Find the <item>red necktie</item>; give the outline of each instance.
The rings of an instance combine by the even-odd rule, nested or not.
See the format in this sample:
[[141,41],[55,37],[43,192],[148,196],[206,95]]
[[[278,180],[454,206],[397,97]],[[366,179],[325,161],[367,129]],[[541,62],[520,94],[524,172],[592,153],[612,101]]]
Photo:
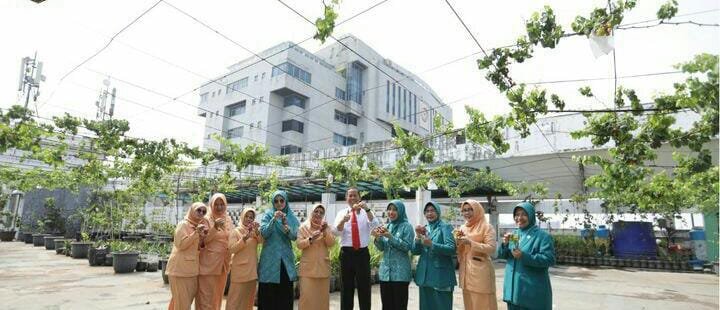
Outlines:
[[356,213],[354,210],[351,210],[352,214],[351,216],[352,236],[352,245],[354,250],[358,250],[360,247],[360,243],[359,228]]

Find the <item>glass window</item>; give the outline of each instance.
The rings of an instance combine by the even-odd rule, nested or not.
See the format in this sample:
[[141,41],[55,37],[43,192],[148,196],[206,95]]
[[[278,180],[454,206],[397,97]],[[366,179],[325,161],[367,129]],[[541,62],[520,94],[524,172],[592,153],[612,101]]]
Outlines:
[[414,124],[417,124],[417,116],[418,112],[417,107],[417,97],[418,96],[414,95],[414,104],[413,102],[414,107],[414,111],[415,111],[413,116],[413,120]]
[[407,103],[407,89],[404,89],[403,92],[403,120],[406,120],[407,118],[407,112],[408,108]]
[[[230,105],[225,108],[225,114],[229,117],[242,114],[245,113],[246,107],[246,101],[243,100],[243,101]],[[215,113],[217,114],[219,111]]]
[[227,130],[226,134],[226,138],[229,139],[240,137],[244,136],[243,135],[243,126],[238,127],[232,128]]
[[284,98],[284,107],[292,106],[296,106],[305,109],[305,105],[306,99],[298,95],[292,94],[294,95],[289,95],[285,97]]
[[396,108],[396,102],[395,98],[396,92],[396,86],[397,85],[393,84],[392,91],[392,113],[393,117],[395,114]]
[[227,94],[229,94],[233,92],[239,92],[240,89],[247,87],[248,83],[248,76],[244,78],[239,80],[231,83],[227,85],[226,95]]
[[304,133],[304,123],[301,122],[296,120],[286,120],[282,122],[282,132],[291,131],[296,131],[300,133]]
[[347,80],[347,85],[346,89],[347,91],[347,100],[354,101],[359,104],[362,104],[362,91],[363,87],[362,80],[362,74],[364,70],[363,65],[357,62],[353,62],[349,67],[349,70]]
[[344,100],[346,99],[346,95],[345,91],[341,89],[336,87],[336,93],[335,95],[336,99]]
[[309,84],[311,83],[311,74],[308,72],[290,63],[286,62],[275,67],[273,67],[272,73],[272,77],[286,73],[296,78]]
[[294,145],[285,145],[281,147],[281,155],[284,155],[296,153],[300,153],[302,152],[302,148]]
[[390,94],[390,84],[388,79],[386,82],[386,113],[389,113],[390,111],[390,98],[389,100]]
[[208,101],[208,97],[209,93],[208,92],[204,92],[206,93],[200,94],[200,102],[203,103],[207,102]]

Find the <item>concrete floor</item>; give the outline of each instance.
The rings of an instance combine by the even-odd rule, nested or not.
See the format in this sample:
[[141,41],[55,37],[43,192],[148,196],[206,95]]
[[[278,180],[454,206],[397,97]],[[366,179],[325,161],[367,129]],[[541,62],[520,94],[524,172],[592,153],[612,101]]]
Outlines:
[[[8,310],[13,309],[166,309],[170,294],[168,285],[163,285],[160,272],[149,273],[114,274],[111,267],[90,267],[86,259],[74,259],[56,254],[52,251],[18,242],[0,242],[0,308]],[[719,284],[717,275],[657,272],[632,269],[593,269],[563,266],[551,269],[555,309],[719,309],[718,295]],[[410,289],[409,309],[418,309],[417,287],[411,284]],[[373,309],[381,309],[379,286],[373,285]],[[502,288],[504,266],[498,263],[496,273],[497,288]],[[454,301],[455,309],[463,309],[461,290],[456,288]],[[331,293],[331,309],[339,309],[339,293]],[[506,309],[501,302],[501,289],[499,289],[499,309]]]

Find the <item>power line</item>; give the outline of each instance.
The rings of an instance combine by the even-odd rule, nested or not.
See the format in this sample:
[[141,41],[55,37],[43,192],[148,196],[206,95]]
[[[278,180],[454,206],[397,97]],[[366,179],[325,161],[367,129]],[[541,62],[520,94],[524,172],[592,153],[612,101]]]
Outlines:
[[[481,45],[475,36],[466,24],[452,5],[448,0],[445,0],[446,3],[460,22],[470,36],[486,57],[490,57]],[[510,77],[504,74],[503,75],[503,76],[507,81],[509,83],[509,87],[515,85]],[[501,71],[493,61],[492,64],[499,73]]]
[[100,49],[77,65],[64,75],[63,75],[59,81],[61,84],[63,80],[77,69],[95,57],[109,47],[114,40],[114,39],[148,13],[164,0],[159,0],[150,7],[144,11],[138,16],[128,24],[110,38],[108,42]]
[[[331,99],[337,101],[336,97],[326,93],[313,85],[291,74],[284,69],[279,67],[271,62],[266,58],[256,53],[207,24],[183,10],[166,1],[163,1],[168,5],[184,15],[190,18],[204,27],[208,29],[237,46],[259,58],[273,67],[283,72],[288,76],[298,81]],[[286,110],[285,111],[303,119],[318,126],[319,127],[334,133],[333,129],[326,127],[320,123],[316,122],[300,113],[296,113]],[[390,129],[385,128],[382,124],[378,123],[370,118],[362,115],[363,113],[355,111],[350,105],[346,105],[349,109],[364,118],[391,133]],[[241,91],[237,90],[236,91],[246,95],[255,99],[252,95],[247,94]],[[283,107],[275,107],[282,111]],[[272,105],[270,102],[264,102],[270,105]],[[265,101],[260,99],[260,103]]]
[[[407,89],[407,87],[394,77],[386,72],[378,66],[373,62],[369,60],[365,57],[343,42],[332,35],[330,35],[331,38],[344,47],[363,60],[368,64],[372,66],[385,75],[393,80],[395,83],[400,85]],[[313,22],[289,5],[282,0],[278,0],[281,4],[309,23],[315,25]],[[438,101],[438,103],[442,104],[439,99],[435,98],[433,92],[428,90],[431,96]],[[449,123],[449,121],[440,112],[440,115],[445,121]],[[426,88],[418,83],[416,83],[424,89]],[[374,120],[373,122],[377,124]]]

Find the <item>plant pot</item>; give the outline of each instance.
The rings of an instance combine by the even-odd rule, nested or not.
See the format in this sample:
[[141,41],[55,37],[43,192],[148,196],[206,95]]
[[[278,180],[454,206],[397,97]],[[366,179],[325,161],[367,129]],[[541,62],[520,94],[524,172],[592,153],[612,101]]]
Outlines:
[[113,266],[113,261],[114,263],[113,257],[111,253],[107,253],[105,257],[105,260],[104,265],[107,266]]
[[71,256],[76,259],[85,258],[87,258],[89,249],[93,244],[92,242],[81,242],[73,241],[75,242],[71,242]]
[[640,267],[643,268],[648,268],[648,260],[641,260],[640,263]]
[[65,250],[65,239],[56,239],[54,240],[53,240],[55,248],[56,254],[64,254]]
[[97,248],[93,246],[91,246],[88,251],[88,257],[89,265],[92,266],[103,266],[105,262],[106,256],[108,253],[108,251],[106,247]]
[[43,246],[45,245],[44,241],[44,237],[49,236],[51,235],[47,234],[33,234],[32,237],[32,242],[34,246],[38,247]]
[[16,231],[12,230],[8,231],[0,231],[0,241],[8,242],[13,240],[15,235]]
[[55,248],[55,242],[53,241],[60,239],[64,239],[64,237],[60,236],[48,236],[44,237],[44,243],[46,250],[54,250]]
[[146,271],[147,267],[147,255],[145,254],[139,254],[135,268],[135,270],[139,272],[143,272]]
[[332,276],[330,276],[329,279],[329,292],[331,293],[335,291],[335,285],[336,277]]
[[165,272],[167,265],[167,259],[164,259],[164,258],[159,261],[158,261],[160,265],[160,269],[162,269],[162,272],[161,272],[163,279],[163,283],[168,284],[170,284],[170,279]]
[[33,234],[31,233],[23,233],[22,237],[24,242],[27,244],[32,244],[33,242]]
[[112,252],[113,262],[113,268],[115,273],[129,273],[134,272],[137,266],[139,256],[139,252]]
[[149,272],[157,272],[159,268],[158,263],[159,262],[148,262],[147,268],[146,271]]

